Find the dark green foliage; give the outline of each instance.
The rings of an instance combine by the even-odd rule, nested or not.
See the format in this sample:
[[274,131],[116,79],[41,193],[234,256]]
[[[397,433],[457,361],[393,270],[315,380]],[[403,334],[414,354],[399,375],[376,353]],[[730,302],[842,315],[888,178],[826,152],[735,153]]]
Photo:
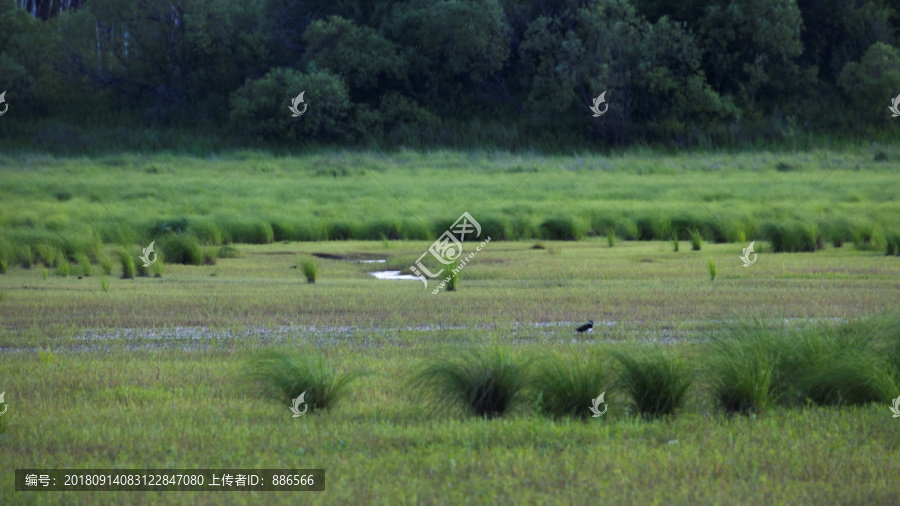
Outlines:
[[233,246],[228,245],[218,248],[218,258],[239,258],[242,256],[240,250]]
[[773,222],[767,223],[764,228],[764,234],[772,244],[773,252],[814,252],[824,247],[824,236],[815,223],[791,219],[778,225]]
[[340,373],[321,356],[314,354],[269,350],[251,357],[244,366],[243,376],[251,381],[258,382],[266,385],[268,393],[278,399],[289,403],[305,391],[304,400],[311,411],[331,408],[335,403],[348,394],[350,385],[365,373],[358,371]]
[[158,244],[160,248],[162,256],[171,264],[200,265],[203,263],[203,250],[195,236],[185,233],[173,233],[166,236],[159,240]]
[[557,216],[545,220],[540,226],[541,234],[543,238],[551,240],[579,240],[583,238],[585,234],[586,228],[582,222],[576,218],[571,216]]
[[544,413],[555,417],[570,416],[585,418],[592,416],[589,408],[594,398],[611,388],[609,368],[596,353],[585,357],[579,356],[564,357],[548,351],[538,357],[534,363],[533,384],[539,399],[538,408]]
[[687,363],[673,355],[655,350],[651,351],[624,353],[614,353],[614,357],[622,364],[622,370],[619,377],[619,385],[630,397],[639,413],[647,418],[655,418],[667,415],[674,415],[676,409],[683,403],[685,395],[693,380],[693,375]]
[[526,370],[526,363],[514,358],[510,350],[495,347],[487,349],[468,349],[454,352],[451,356],[429,361],[413,377],[410,386],[431,401],[436,411],[445,412],[448,405],[459,407],[472,414],[481,417],[492,418],[504,415],[522,401],[522,394],[527,385]]

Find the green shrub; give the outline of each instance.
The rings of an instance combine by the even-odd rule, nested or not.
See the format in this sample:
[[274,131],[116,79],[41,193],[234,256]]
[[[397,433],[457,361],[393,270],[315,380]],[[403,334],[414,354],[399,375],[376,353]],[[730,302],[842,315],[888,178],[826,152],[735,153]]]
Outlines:
[[692,382],[692,375],[686,363],[677,357],[656,350],[637,353],[614,353],[615,358],[624,366],[618,381],[621,387],[630,397],[639,413],[646,418],[654,418],[666,415],[674,415],[676,409],[683,403],[686,393]]
[[697,251],[701,250],[703,242],[702,236],[697,229],[692,229],[690,232],[690,238],[692,246],[692,251]]
[[348,393],[351,383],[363,375],[360,371],[340,373],[321,356],[316,354],[308,354],[290,353],[278,350],[268,350],[250,358],[244,366],[242,376],[251,381],[261,383],[267,388],[267,392],[277,399],[289,402],[302,394],[311,411],[330,408]]
[[607,368],[595,353],[586,357],[578,356],[567,359],[552,352],[546,352],[535,360],[535,369],[533,384],[539,399],[539,409],[544,413],[555,417],[570,416],[584,418],[592,416],[589,408],[596,397],[611,387]]
[[300,266],[302,269],[303,273],[306,278],[308,283],[312,284],[316,282],[318,274],[318,268],[316,262],[311,258],[305,258],[300,261]]
[[203,250],[200,245],[198,239],[192,235],[185,233],[170,233],[159,241],[160,250],[166,261],[172,264],[199,265],[203,264]]
[[764,234],[772,244],[773,252],[814,252],[824,247],[824,237],[815,223],[796,220],[789,220],[777,226],[772,222],[766,225]]
[[480,417],[492,418],[504,415],[522,401],[522,394],[527,384],[525,369],[526,365],[513,359],[511,351],[497,347],[488,349],[467,349],[427,363],[415,374],[410,384],[412,389],[420,389],[419,394],[429,398],[435,410],[444,412],[448,405],[460,407],[470,413]]
[[717,273],[717,269],[716,262],[713,260],[708,260],[708,269],[711,281],[714,281],[716,277]]

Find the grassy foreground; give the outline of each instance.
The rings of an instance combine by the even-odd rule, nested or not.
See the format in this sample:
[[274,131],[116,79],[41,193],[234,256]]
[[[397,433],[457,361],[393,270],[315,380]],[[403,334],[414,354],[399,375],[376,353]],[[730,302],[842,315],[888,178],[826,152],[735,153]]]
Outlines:
[[[602,418],[582,420],[538,416],[530,399],[507,416],[486,420],[463,416],[457,408],[424,409],[406,381],[416,366],[466,345],[501,344],[512,348],[518,357],[545,350],[574,353],[590,349],[607,355],[624,347],[673,349],[691,358],[692,367],[700,369],[706,339],[736,315],[767,313],[794,326],[798,319],[848,318],[898,309],[900,263],[896,258],[847,246],[811,253],[770,253],[762,246],[754,266],[741,268],[739,245],[716,244],[674,252],[669,242],[618,242],[611,249],[603,237],[575,243],[546,241],[542,250],[528,242],[491,244],[462,272],[458,292],[433,295],[418,282],[378,281],[366,271],[410,264],[429,244],[425,242],[331,242],[238,246],[240,256],[205,266],[165,265],[161,278],[120,279],[115,271],[102,289],[99,275],[42,277],[40,270],[15,267],[0,278],[1,378],[9,408],[0,437],[0,499],[1,503],[202,504],[312,501],[321,504],[472,503],[623,503],[732,504],[893,503],[900,425],[885,405],[773,407],[758,415],[726,417],[700,383],[675,418],[644,420],[629,412],[624,394],[615,388],[606,393],[609,410]],[[322,467],[328,473],[325,493],[93,493],[29,495],[12,491],[13,469],[40,466],[81,468]],[[241,365],[258,351],[273,347],[324,354],[343,371],[367,370],[333,408],[292,419],[286,404],[272,400],[241,378]],[[317,258],[318,280],[309,284],[300,265],[314,253],[388,260],[383,265]],[[593,335],[574,338],[572,327],[590,318],[599,324]],[[711,282],[706,266],[711,258],[718,262],[720,274]]]

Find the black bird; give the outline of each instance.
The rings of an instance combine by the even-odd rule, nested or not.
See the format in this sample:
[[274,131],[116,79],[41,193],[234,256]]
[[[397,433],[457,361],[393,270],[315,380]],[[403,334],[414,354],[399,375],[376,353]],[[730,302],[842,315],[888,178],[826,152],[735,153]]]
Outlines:
[[593,321],[591,320],[590,319],[588,323],[577,328],[576,331],[580,333],[587,332],[591,332],[593,327]]

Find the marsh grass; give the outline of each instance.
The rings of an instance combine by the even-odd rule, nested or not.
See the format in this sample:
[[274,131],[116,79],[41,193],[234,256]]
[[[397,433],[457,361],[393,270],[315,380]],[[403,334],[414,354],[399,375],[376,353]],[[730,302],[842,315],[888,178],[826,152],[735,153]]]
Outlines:
[[219,249],[214,246],[210,246],[203,248],[202,253],[203,265],[217,265],[218,255]]
[[609,247],[611,248],[615,246],[616,240],[616,236],[615,229],[611,227],[607,229],[606,234],[607,242]]
[[492,347],[487,349],[473,348],[460,350],[451,355],[426,362],[413,376],[410,383],[411,387],[433,407],[436,412],[444,412],[449,405],[462,409],[468,413],[479,417],[494,418],[506,414],[522,402],[524,389],[528,386],[527,362],[513,357],[511,350],[498,347]]
[[112,258],[104,253],[99,259],[99,264],[104,274],[111,275],[114,267],[114,262]]
[[779,358],[780,340],[764,326],[758,325],[753,328],[747,327],[735,329],[724,337],[713,338],[710,345],[709,356],[708,375],[714,399],[729,414],[739,413],[746,415],[752,413],[762,413],[776,403],[784,390],[777,382],[776,374]]
[[136,271],[134,260],[131,253],[125,248],[118,248],[117,253],[122,272],[121,279],[132,279],[135,277]]
[[226,245],[222,246],[218,249],[218,257],[221,258],[226,259],[241,258],[242,256],[241,252],[236,246]]
[[104,276],[100,278],[100,286],[102,291],[104,292],[108,292],[109,290],[109,283],[106,277]]
[[185,233],[169,233],[159,241],[161,251],[168,262],[173,264],[194,265],[199,265],[203,264],[204,258],[204,252],[196,236]]
[[687,392],[693,381],[693,374],[684,360],[677,356],[657,350],[645,351],[619,352],[612,354],[623,367],[618,379],[618,384],[629,396],[638,412],[645,418],[651,419],[674,414],[683,403]]
[[696,229],[690,229],[690,238],[693,251],[697,251],[701,250],[703,242],[702,236],[700,232]]
[[710,276],[710,280],[713,281],[715,280],[717,273],[717,268],[716,263],[714,260],[710,259],[707,264],[708,266],[708,271]]
[[318,354],[304,354],[279,350],[267,350],[249,358],[245,364],[242,373],[243,378],[263,384],[267,394],[279,400],[288,402],[305,392],[304,400],[309,406],[311,410],[328,409],[348,394],[351,384],[366,373],[358,370],[341,373],[337,372],[337,367],[331,364]]
[[71,266],[67,259],[63,256],[59,256],[56,261],[56,274],[61,277],[68,277],[71,273]]
[[460,274],[459,269],[459,261],[455,261],[448,266],[448,276],[449,278],[446,287],[446,291],[456,291],[458,287]]
[[82,253],[78,253],[76,256],[76,260],[79,266],[81,274],[84,276],[91,276],[92,272],[92,266],[90,260],[86,254]]
[[677,234],[673,232],[671,235],[671,239],[670,240],[672,244],[673,248],[673,252],[679,252],[680,244],[679,238],[678,238]]
[[591,417],[589,407],[599,394],[611,388],[609,369],[598,354],[594,353],[584,357],[565,357],[550,351],[545,351],[533,360],[534,369],[532,383],[538,398],[538,411],[556,417],[571,416],[581,418]]
[[301,268],[306,279],[308,284],[312,284],[316,282],[318,275],[318,268],[317,264],[313,258],[309,257],[305,257],[300,260],[299,265]]

